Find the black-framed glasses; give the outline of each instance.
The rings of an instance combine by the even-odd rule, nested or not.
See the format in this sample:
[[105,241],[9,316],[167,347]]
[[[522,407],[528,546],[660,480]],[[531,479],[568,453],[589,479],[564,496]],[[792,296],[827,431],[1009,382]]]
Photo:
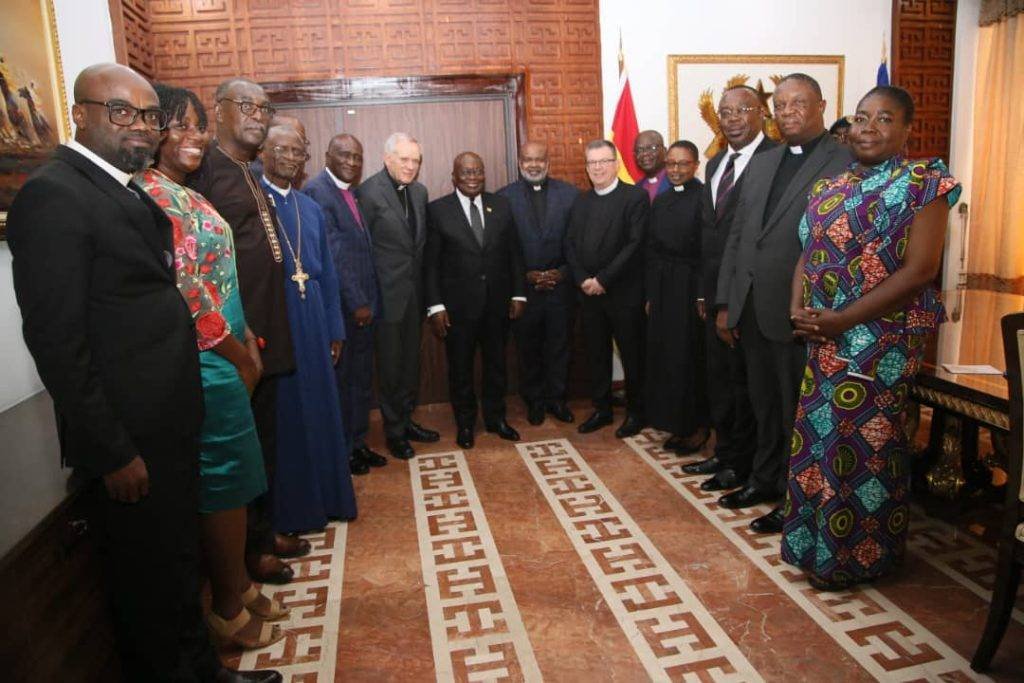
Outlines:
[[133,125],[140,115],[148,128],[158,131],[164,130],[168,122],[168,115],[163,109],[155,108],[139,109],[126,102],[118,100],[99,101],[82,99],[75,102],[78,104],[89,104],[107,107],[109,122],[115,125],[126,127]]
[[206,133],[208,127],[192,123],[186,124],[179,121],[175,121],[173,122],[169,122],[166,127],[169,130],[173,130],[181,133],[196,132],[201,133]]
[[733,108],[722,108],[718,110],[718,115],[721,120],[742,116],[756,111],[760,111],[760,107],[744,106],[743,107]]
[[258,110],[262,115],[268,119],[272,118],[276,112],[276,108],[268,103],[261,104],[259,105],[252,101],[236,100],[225,97],[217,101],[219,102],[228,101],[237,105],[241,113],[248,117],[254,117]]

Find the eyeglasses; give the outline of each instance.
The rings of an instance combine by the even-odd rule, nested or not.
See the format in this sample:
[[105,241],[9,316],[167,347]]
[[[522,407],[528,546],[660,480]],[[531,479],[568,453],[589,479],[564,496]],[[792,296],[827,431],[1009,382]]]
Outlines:
[[163,109],[155,108],[139,109],[125,102],[117,100],[101,101],[83,99],[76,102],[76,104],[89,104],[107,107],[109,122],[115,125],[126,127],[133,125],[140,115],[146,126],[152,130],[161,131],[167,127],[168,115]]
[[686,168],[694,166],[697,163],[693,161],[668,161],[664,164],[666,168]]
[[664,148],[664,145],[654,144],[643,146],[638,145],[634,147],[635,154],[648,153],[655,153]]
[[730,108],[722,108],[718,110],[718,117],[723,120],[735,117],[740,117],[755,111],[760,111],[760,107],[744,106],[746,107]]
[[289,146],[279,146],[281,145],[272,147],[272,150],[275,155],[283,157],[289,156],[295,159],[309,160],[310,156],[309,152],[305,148],[301,148]]
[[182,122],[172,122],[167,124],[166,128],[169,130],[173,130],[182,133],[194,132],[205,133],[208,127],[192,123],[187,125]]
[[615,158],[611,158],[609,159],[605,159],[587,160],[585,163],[587,167],[594,168],[598,167],[605,166],[616,163],[617,159]]
[[276,112],[276,108],[271,105],[266,103],[259,105],[250,101],[240,101],[225,97],[217,102],[228,101],[237,105],[241,113],[248,117],[254,117],[258,110],[265,118],[269,119],[273,117]]

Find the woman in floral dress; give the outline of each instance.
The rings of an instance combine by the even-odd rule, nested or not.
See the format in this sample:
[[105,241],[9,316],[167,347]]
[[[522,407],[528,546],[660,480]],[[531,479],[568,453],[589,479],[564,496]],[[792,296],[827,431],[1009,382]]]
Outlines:
[[246,326],[238,285],[231,228],[203,196],[183,186],[185,176],[199,166],[208,140],[206,133],[207,119],[202,105],[192,91],[157,84],[155,89],[170,121],[154,167],[139,174],[136,181],[166,213],[172,225],[177,285],[195,320],[204,396],[205,414],[200,436],[200,501],[202,549],[211,584],[211,611],[207,618],[213,632],[224,643],[245,648],[262,648],[284,637],[280,629],[268,622],[283,618],[289,613],[278,601],[267,598],[250,579],[244,565],[247,503],[268,489],[262,455],[248,398],[260,376],[259,353],[254,334]]
[[791,313],[796,335],[808,340],[808,356],[793,433],[781,558],[808,571],[811,585],[821,590],[839,590],[886,575],[903,557],[907,529],[910,463],[903,423],[904,404],[922,358],[926,338],[945,316],[933,284],[940,265],[949,207],[956,202],[961,188],[940,159],[908,160],[902,156],[913,120],[914,106],[911,96],[899,87],[875,87],[859,102],[849,135],[856,162],[843,174],[815,183],[799,232],[805,250],[794,273]]

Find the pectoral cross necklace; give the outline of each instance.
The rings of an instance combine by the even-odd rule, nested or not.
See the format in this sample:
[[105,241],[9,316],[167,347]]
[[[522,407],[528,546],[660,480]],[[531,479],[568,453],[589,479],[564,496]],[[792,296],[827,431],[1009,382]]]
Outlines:
[[298,198],[294,197],[297,235],[297,251],[293,247],[287,232],[283,225],[281,233],[292,256],[295,264],[295,273],[289,278],[297,284],[301,300],[305,299],[306,283],[310,276],[303,269],[301,260],[302,240],[301,217],[298,204],[299,204]]

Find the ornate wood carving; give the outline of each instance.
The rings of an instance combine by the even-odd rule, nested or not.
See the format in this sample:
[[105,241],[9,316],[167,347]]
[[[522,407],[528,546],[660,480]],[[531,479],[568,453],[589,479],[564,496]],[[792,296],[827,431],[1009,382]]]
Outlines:
[[155,77],[153,49],[148,5],[146,0],[109,0],[116,57],[118,62],[129,65],[140,73],[150,78]]
[[893,28],[892,83],[906,89],[913,95],[916,106],[916,117],[913,134],[909,143],[911,157],[940,157],[948,160],[951,134],[951,111],[957,2],[953,0],[893,0]]
[[[191,87],[208,103],[218,82],[229,76],[244,76],[262,82],[323,80],[372,76],[398,77],[493,73],[525,73],[525,109],[528,135],[548,142],[553,174],[583,185],[582,144],[602,134],[602,102],[597,0],[397,0],[249,0],[245,3],[226,0],[120,0],[126,15],[139,7],[147,8],[154,78]],[[146,55],[134,57],[129,50],[128,63],[139,67]]]

